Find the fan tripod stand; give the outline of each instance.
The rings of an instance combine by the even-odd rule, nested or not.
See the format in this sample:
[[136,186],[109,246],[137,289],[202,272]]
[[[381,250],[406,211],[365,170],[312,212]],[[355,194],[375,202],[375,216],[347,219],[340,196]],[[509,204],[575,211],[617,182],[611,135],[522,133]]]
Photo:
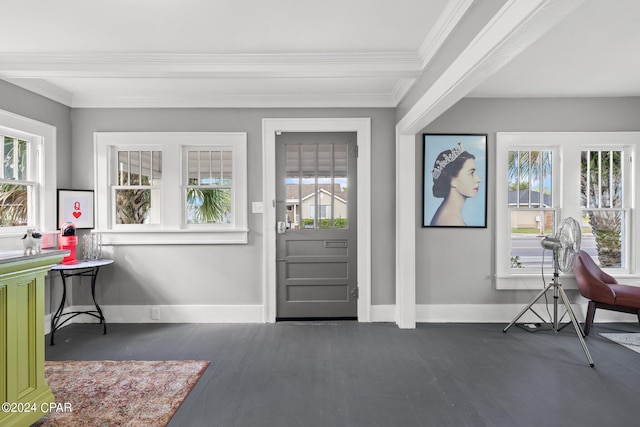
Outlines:
[[552,326],[552,330],[556,333],[559,332],[558,307],[558,298],[561,298],[570,317],[585,354],[589,363],[590,367],[594,367],[594,363],[584,340],[585,334],[577,321],[568,299],[559,281],[559,274],[557,264],[557,262],[554,262],[555,268],[554,267],[553,281],[546,286],[514,319],[503,331],[506,333],[509,328],[513,325],[530,309],[537,317],[546,322],[532,307],[551,287],[553,287],[554,307],[554,317]]

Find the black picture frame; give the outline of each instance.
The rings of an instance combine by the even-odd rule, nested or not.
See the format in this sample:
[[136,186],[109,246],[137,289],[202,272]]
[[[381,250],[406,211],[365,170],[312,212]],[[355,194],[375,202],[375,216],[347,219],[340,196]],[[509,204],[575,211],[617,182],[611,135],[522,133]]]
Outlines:
[[60,230],[63,224],[69,222],[73,223],[76,229],[93,229],[95,226],[94,203],[94,190],[83,190],[57,189],[57,229]]
[[487,134],[440,134],[424,133],[423,138],[423,201],[422,228],[440,227],[451,228],[487,228]]

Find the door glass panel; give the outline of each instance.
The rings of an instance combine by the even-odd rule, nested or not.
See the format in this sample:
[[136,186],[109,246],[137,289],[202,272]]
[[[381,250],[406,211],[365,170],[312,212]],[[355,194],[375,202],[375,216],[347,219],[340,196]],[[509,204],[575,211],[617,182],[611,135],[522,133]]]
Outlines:
[[285,147],[285,189],[286,221],[288,229],[300,229],[300,194],[301,190],[300,171],[301,164],[300,159],[300,145],[293,145],[287,144]]
[[348,144],[285,144],[285,151],[286,222],[289,229],[314,229],[347,228],[347,206]]
[[334,184],[333,203],[334,207],[333,211],[334,217],[334,228],[347,228],[348,186],[348,144],[334,144]]
[[332,219],[334,191],[333,186],[333,144],[318,145],[318,171],[317,175],[318,179],[317,194],[317,205],[314,210],[317,215],[318,227],[323,229],[332,228]]
[[305,144],[301,146],[301,192],[301,228],[306,229],[316,229],[316,210],[317,200],[316,188],[317,158],[317,144]]

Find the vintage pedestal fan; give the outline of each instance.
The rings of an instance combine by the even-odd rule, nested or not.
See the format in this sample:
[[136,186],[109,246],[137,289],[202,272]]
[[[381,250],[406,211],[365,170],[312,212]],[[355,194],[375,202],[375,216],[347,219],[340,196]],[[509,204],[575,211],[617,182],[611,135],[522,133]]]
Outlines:
[[541,240],[541,244],[544,249],[553,251],[553,262],[554,268],[553,281],[546,286],[514,319],[502,332],[506,332],[513,325],[530,309],[537,317],[546,322],[532,307],[549,289],[553,288],[554,306],[554,316],[552,322],[552,329],[555,333],[559,331],[558,307],[558,299],[562,299],[562,301],[574,327],[590,366],[593,367],[594,363],[584,340],[585,335],[576,318],[566,294],[559,282],[559,271],[566,272],[572,269],[575,254],[580,250],[581,240],[581,235],[580,224],[574,218],[565,218],[561,224],[556,234],[552,237],[545,237]]

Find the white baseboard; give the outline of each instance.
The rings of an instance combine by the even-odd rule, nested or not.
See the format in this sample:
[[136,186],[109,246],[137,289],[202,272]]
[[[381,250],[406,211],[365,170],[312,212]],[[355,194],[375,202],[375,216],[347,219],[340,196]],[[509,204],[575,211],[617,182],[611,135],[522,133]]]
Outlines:
[[[420,323],[510,323],[528,304],[444,304],[440,305],[416,305],[416,320]],[[621,322],[638,322],[638,316],[605,310],[596,310],[595,321],[600,323]],[[534,305],[533,309],[545,319],[549,319],[549,312],[552,317],[555,309],[551,300],[548,306],[543,303]],[[586,304],[571,304],[572,308],[578,321],[583,322],[586,315]],[[519,322],[540,322],[539,318],[529,310],[519,319]],[[560,304],[558,308],[559,317],[565,312],[564,304]],[[570,320],[568,313],[563,320],[569,322]]]
[[[132,305],[110,306],[101,306],[108,323],[263,323],[263,305]],[[527,304],[422,304],[416,306],[416,322],[421,323],[502,323],[509,324]],[[371,305],[370,322],[396,322],[396,307],[394,303],[387,305]],[[595,321],[599,323],[621,322],[626,323],[637,323],[639,319],[634,315],[597,309]],[[572,308],[579,322],[583,322],[586,314],[586,304],[574,304]],[[96,323],[97,319],[88,315],[79,315],[67,323]],[[530,310],[519,319],[519,323],[532,323],[541,321]],[[532,308],[545,319],[549,317],[546,304],[537,304]],[[94,310],[94,306],[73,306],[65,308],[65,312],[75,311]],[[45,316],[45,334],[50,333],[51,313]],[[157,308],[158,319],[152,319],[153,310]],[[564,312],[564,306],[560,303],[559,310],[560,317]],[[548,305],[549,312],[553,315],[553,302]],[[567,314],[562,321],[571,321]]]
[[[113,306],[105,305],[100,307],[108,323],[244,323],[263,323],[263,305],[127,305]],[[80,315],[72,319],[69,323],[97,323],[98,321],[95,317],[88,315]],[[75,306],[66,308],[64,312],[96,310],[93,305]],[[50,333],[51,313],[45,316],[45,333]],[[152,314],[157,311],[157,319],[152,319]]]
[[[416,306],[416,323],[509,323],[525,308],[526,304],[421,304]],[[638,319],[636,315],[603,310],[596,310],[595,322],[601,323],[622,322],[638,323]],[[395,305],[372,305],[371,310],[371,322],[396,322]],[[584,322],[586,311],[586,304],[572,304],[572,308],[579,322]],[[549,316],[546,304],[534,304],[533,309],[546,320]],[[519,322],[537,322],[541,320],[528,310],[520,319]],[[552,316],[554,311],[553,302],[549,302],[548,309]],[[560,303],[558,311],[560,317],[564,312],[564,305]],[[570,321],[568,313],[563,320]]]
[[370,312],[370,318],[371,322],[395,322],[396,316],[396,307],[394,303],[390,305],[372,305]]

